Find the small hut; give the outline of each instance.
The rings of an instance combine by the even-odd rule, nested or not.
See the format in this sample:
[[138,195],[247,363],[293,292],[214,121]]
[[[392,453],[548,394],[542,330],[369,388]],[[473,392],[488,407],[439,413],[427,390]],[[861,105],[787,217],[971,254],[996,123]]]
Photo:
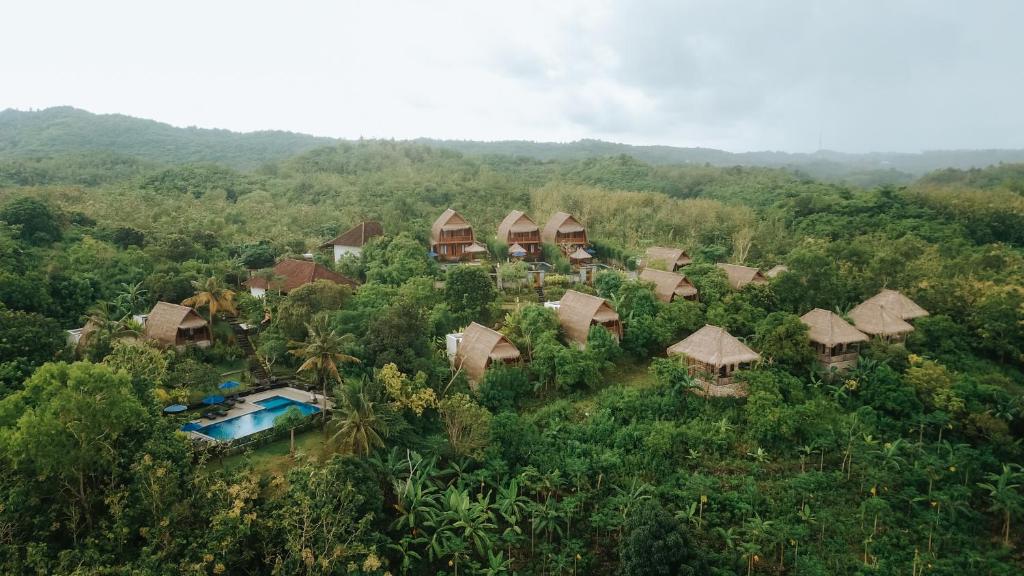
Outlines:
[[495,362],[509,364],[518,362],[521,357],[519,350],[503,335],[478,323],[473,322],[466,328],[458,342],[453,360],[453,366],[464,371],[471,383],[479,383],[482,379],[486,370]]
[[820,308],[816,308],[801,317],[801,321],[808,327],[808,336],[814,347],[819,360],[826,369],[835,368],[842,370],[855,366],[858,359],[860,343],[870,340],[867,336],[835,313]]
[[536,260],[542,257],[542,243],[540,230],[536,223],[522,211],[512,210],[503,220],[498,227],[497,240],[509,246],[509,256],[530,260]]
[[457,212],[448,207],[434,222],[431,229],[431,250],[436,253],[439,260],[452,262],[461,260],[464,256],[471,257],[480,252],[468,252],[467,248],[475,244],[475,236],[471,225]]
[[692,300],[697,300],[697,289],[684,275],[647,267],[638,275],[641,281],[654,283],[656,296],[663,302],[670,302],[677,298]]
[[660,247],[655,246],[647,249],[643,264],[645,268],[653,267],[671,272],[673,272],[692,263],[692,260],[684,250],[676,248]]
[[872,303],[880,305],[893,314],[903,320],[910,320],[930,315],[929,313],[915,302],[898,291],[887,289],[882,289],[879,293],[865,301],[865,303]]
[[722,328],[706,324],[701,329],[667,349],[668,356],[684,356],[691,375],[697,378],[701,385],[697,392],[702,395],[712,397],[742,397],[748,395],[743,383],[733,382],[733,374],[736,370],[743,369],[760,359],[759,355]]
[[914,330],[913,326],[885,307],[875,302],[866,301],[853,308],[848,314],[857,329],[870,336],[879,337],[890,342],[901,342],[909,333]]
[[333,271],[322,265],[309,260],[284,259],[272,268],[273,279],[257,277],[252,277],[243,284],[250,289],[251,296],[262,297],[268,289],[278,291],[282,294],[286,294],[304,285],[320,280],[324,280],[354,288],[359,285],[356,281]]
[[573,290],[567,290],[560,301],[557,310],[560,324],[568,339],[583,348],[586,344],[591,326],[604,326],[618,341],[622,336],[622,327],[619,316],[606,300],[599,297],[581,293]]
[[570,264],[574,266],[583,266],[592,262],[594,257],[582,247],[578,247],[575,251],[569,254]]
[[720,263],[716,265],[725,271],[728,277],[728,282],[733,289],[738,290],[749,284],[764,284],[769,281],[761,271],[755,268],[739,265]]
[[589,244],[586,229],[574,216],[564,212],[556,212],[547,222],[542,233],[543,242],[559,246],[565,254],[570,254],[580,247],[585,247]]
[[336,262],[340,260],[346,254],[360,255],[363,247],[369,239],[383,235],[383,227],[381,223],[376,221],[363,221],[337,237],[319,246],[324,249],[333,248],[334,260]]
[[211,343],[210,330],[207,321],[198,314],[193,308],[161,301],[157,303],[148,315],[144,330],[145,338],[155,341],[163,346],[174,347],[180,350],[188,346],[194,346],[202,348],[208,347]]
[[774,278],[785,272],[788,272],[789,270],[787,266],[780,264],[773,267],[763,274],[764,276],[770,279]]

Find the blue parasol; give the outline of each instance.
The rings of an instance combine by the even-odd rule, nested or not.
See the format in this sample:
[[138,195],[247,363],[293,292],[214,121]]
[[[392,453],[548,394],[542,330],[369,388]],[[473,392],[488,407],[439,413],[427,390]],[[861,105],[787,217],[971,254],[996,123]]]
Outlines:
[[233,380],[229,380],[222,383],[218,386],[219,389],[224,390],[236,388],[240,386],[239,382]]
[[165,407],[163,411],[166,413],[178,413],[183,412],[187,410],[187,406],[179,404],[176,404]]
[[196,422],[189,422],[180,427],[180,430],[184,432],[189,432],[198,430],[204,427],[202,425]]
[[524,251],[517,250],[512,252],[513,257],[514,256],[521,257],[526,255],[527,253],[528,252]]
[[209,405],[221,404],[225,400],[224,396],[216,395],[211,395],[203,398],[202,403]]
[[437,257],[438,255],[435,251],[431,250],[427,252],[428,257],[433,258]]
[[588,248],[584,250],[586,251],[586,252],[592,255],[596,254],[596,250],[592,248]]

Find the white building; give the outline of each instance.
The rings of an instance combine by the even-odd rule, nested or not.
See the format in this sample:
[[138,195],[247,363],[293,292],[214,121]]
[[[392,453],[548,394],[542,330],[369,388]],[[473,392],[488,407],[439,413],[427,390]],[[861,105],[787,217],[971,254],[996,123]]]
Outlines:
[[357,256],[361,254],[362,248],[369,239],[383,235],[383,227],[379,222],[373,221],[363,221],[357,225],[325,244],[321,245],[321,248],[333,247],[334,261],[339,261],[342,257],[348,254],[352,254]]

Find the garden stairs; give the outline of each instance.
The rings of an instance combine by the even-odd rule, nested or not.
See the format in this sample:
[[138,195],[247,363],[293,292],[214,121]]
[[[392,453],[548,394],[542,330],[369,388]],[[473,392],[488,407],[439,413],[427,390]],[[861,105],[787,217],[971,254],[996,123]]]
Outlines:
[[262,364],[256,356],[254,348],[246,330],[236,321],[232,321],[231,325],[238,345],[249,360],[250,368],[254,381],[258,383],[263,383],[269,380],[269,375]]

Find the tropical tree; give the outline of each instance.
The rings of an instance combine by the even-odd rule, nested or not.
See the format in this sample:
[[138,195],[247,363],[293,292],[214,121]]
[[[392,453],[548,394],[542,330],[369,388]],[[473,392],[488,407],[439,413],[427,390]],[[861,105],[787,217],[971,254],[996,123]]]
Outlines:
[[320,385],[324,401],[323,419],[324,429],[326,435],[327,389],[329,381],[343,382],[338,367],[338,363],[360,363],[359,359],[343,352],[355,339],[350,333],[342,335],[330,327],[327,317],[320,315],[315,317],[311,323],[307,324],[307,338],[303,341],[293,341],[288,343],[292,354],[304,360],[297,371],[312,374],[314,383]]
[[207,308],[209,318],[211,341],[213,340],[213,322],[219,311],[223,311],[233,315],[238,315],[234,300],[235,292],[224,286],[221,280],[214,275],[202,281],[192,281],[192,286],[195,291],[194,295],[184,300],[181,304],[195,308]]
[[1012,464],[1003,464],[1000,473],[987,473],[985,477],[988,482],[979,483],[978,486],[988,491],[990,502],[989,511],[1001,513],[1003,517],[1003,545],[1009,545],[1011,521],[1012,515],[1019,512],[1024,506],[1024,498],[1020,493],[1022,477],[1020,465]]
[[392,428],[390,414],[385,404],[377,400],[372,392],[368,390],[364,380],[353,380],[339,386],[335,410],[336,430],[332,438],[342,449],[357,455],[369,455],[374,449],[383,447],[385,438],[389,436]]

